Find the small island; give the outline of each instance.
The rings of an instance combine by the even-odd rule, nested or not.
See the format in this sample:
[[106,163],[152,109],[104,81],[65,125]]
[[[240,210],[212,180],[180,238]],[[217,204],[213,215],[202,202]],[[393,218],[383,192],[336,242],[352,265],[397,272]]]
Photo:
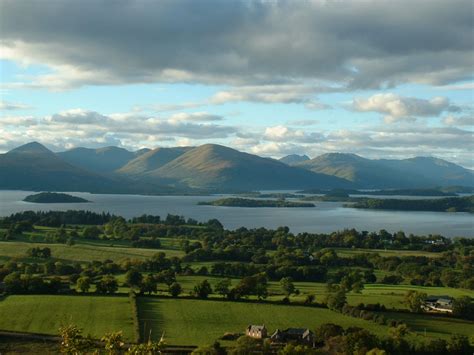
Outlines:
[[323,194],[334,197],[341,194],[352,195],[391,196],[402,196],[445,197],[458,196],[457,192],[462,191],[469,191],[467,187],[465,190],[456,189],[454,187],[450,189],[437,188],[399,189],[390,189],[368,190],[346,189],[335,189],[331,190],[313,189],[303,190],[299,193],[310,194]]
[[224,198],[213,201],[198,202],[198,205],[224,206],[227,207],[267,207],[282,208],[307,207],[316,207],[313,203],[300,202],[296,202],[288,201],[283,199],[275,200],[258,200],[254,199],[234,198]]
[[33,203],[85,203],[90,201],[79,197],[70,195],[64,193],[44,192],[39,193],[31,195],[25,197],[22,201]]
[[474,213],[474,195],[472,196],[452,198],[428,199],[409,200],[393,199],[360,199],[355,203],[346,205],[345,207],[368,209],[387,210],[414,211],[452,212],[463,212]]

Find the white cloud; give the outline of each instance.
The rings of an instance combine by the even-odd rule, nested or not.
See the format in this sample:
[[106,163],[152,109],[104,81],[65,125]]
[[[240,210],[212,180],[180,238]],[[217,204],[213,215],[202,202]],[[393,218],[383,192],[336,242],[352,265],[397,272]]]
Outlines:
[[448,99],[444,97],[435,97],[429,100],[422,99],[411,97],[404,97],[391,93],[384,94],[376,94],[368,98],[355,98],[351,107],[356,111],[369,112],[377,112],[385,115],[384,119],[388,123],[404,120],[413,121],[418,117],[423,117],[438,116],[443,112],[448,111],[453,112],[460,111],[459,107],[451,105]]
[[301,130],[294,129],[286,126],[280,125],[271,127],[267,127],[262,137],[266,140],[276,142],[294,142],[315,143],[321,140],[323,136],[316,132],[308,132]]
[[302,84],[300,85],[290,85],[281,84],[277,85],[238,86],[226,91],[222,91],[218,92],[211,97],[209,101],[212,104],[222,104],[230,102],[243,102],[241,101],[264,103],[270,104],[279,103],[284,103],[288,104],[293,103],[305,103],[308,109],[316,110],[317,109],[325,109],[329,107],[314,100],[312,97],[320,88]]
[[452,126],[474,126],[474,116],[470,115],[462,116],[455,116],[451,115],[443,118],[443,122],[445,125]]
[[0,118],[0,130],[10,133],[4,137],[10,137],[9,141],[13,144],[19,141],[37,140],[55,147],[65,147],[82,145],[89,146],[99,146],[103,144],[136,147],[158,143],[163,141],[168,142],[178,139],[188,139],[197,140],[226,138],[235,134],[238,130],[234,127],[212,123],[221,120],[221,117],[203,112],[177,114],[167,117],[151,117],[138,115],[134,113],[118,113],[105,115],[92,111],[81,109],[71,109],[49,116],[36,118],[31,116],[10,116]]
[[317,120],[311,119],[308,119],[304,120],[292,120],[287,122],[288,125],[297,126],[313,126],[318,124],[320,122]]
[[27,110],[32,109],[32,107],[28,105],[21,103],[8,102],[1,100],[0,101],[0,111],[6,111],[23,110]]
[[178,113],[174,114],[169,118],[169,122],[177,123],[182,122],[207,122],[222,121],[223,117],[222,116],[210,114],[206,112],[195,112],[193,113]]

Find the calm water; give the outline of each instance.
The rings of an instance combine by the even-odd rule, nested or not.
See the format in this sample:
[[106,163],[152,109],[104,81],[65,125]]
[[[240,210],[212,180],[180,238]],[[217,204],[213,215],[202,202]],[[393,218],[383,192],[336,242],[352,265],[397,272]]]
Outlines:
[[0,191],[0,216],[5,216],[15,212],[30,210],[57,210],[80,209],[89,210],[97,212],[108,212],[129,218],[143,214],[150,214],[164,216],[169,213],[181,215],[203,221],[213,218],[220,220],[226,228],[232,229],[244,226],[249,228],[254,227],[275,228],[279,226],[288,226],[293,233],[304,232],[330,232],[347,228],[355,228],[359,230],[376,231],[383,229],[393,232],[402,230],[407,233],[422,234],[440,234],[451,237],[456,236],[474,237],[474,219],[471,214],[461,213],[380,211],[345,208],[338,202],[317,202],[315,208],[250,208],[199,206],[196,202],[216,199],[216,196],[151,196],[129,195],[114,195],[79,193],[71,193],[93,202],[74,204],[38,204],[23,202],[24,197],[33,193],[25,191]]

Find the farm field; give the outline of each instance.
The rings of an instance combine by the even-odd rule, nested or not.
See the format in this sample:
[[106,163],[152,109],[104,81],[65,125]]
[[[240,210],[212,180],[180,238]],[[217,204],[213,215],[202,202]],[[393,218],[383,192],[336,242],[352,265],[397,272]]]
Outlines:
[[[138,299],[138,305],[141,333],[146,338],[151,334],[151,339],[158,339],[165,333],[165,340],[170,343],[184,345],[201,345],[210,344],[227,332],[243,333],[245,328],[249,324],[265,324],[271,333],[277,328],[298,327],[307,327],[313,330],[323,323],[335,323],[345,327],[351,326],[364,328],[382,337],[388,335],[388,327],[379,325],[374,322],[351,317],[323,308],[313,308],[272,304],[263,304],[239,302],[228,302],[212,300],[178,299],[164,299],[143,297]],[[426,341],[436,338],[448,339],[452,334],[457,333],[469,336],[474,333],[474,323],[469,321],[438,316],[434,317],[425,315],[385,312],[385,317],[405,321],[411,331],[409,338],[414,341]]]
[[431,252],[427,251],[417,250],[401,250],[379,249],[372,249],[354,248],[348,249],[350,248],[334,248],[339,257],[345,257],[352,256],[358,254],[366,254],[364,253],[378,254],[383,257],[398,256],[398,257],[403,256],[421,256],[433,258],[441,257],[442,253]]
[[98,296],[69,296],[47,295],[15,295],[0,299],[0,330],[28,332],[57,335],[61,325],[74,324],[83,329],[85,335],[89,334],[95,338],[99,338],[107,332],[122,330],[126,340],[133,340],[133,325],[131,307],[128,297]]
[[430,335],[432,334],[445,339],[449,338],[453,334],[462,334],[468,337],[472,336],[474,333],[474,322],[465,320],[441,316],[429,316],[421,314],[388,312],[383,312],[386,317],[400,320],[406,323],[412,331],[415,331],[422,335],[425,332]]
[[346,316],[327,309],[280,305],[237,302],[227,302],[212,300],[178,299],[166,299],[141,297],[137,299],[141,332],[146,339],[151,332],[152,339],[159,339],[164,332],[166,342],[181,345],[201,345],[210,344],[227,332],[243,333],[247,324],[265,324],[271,333],[277,328],[298,327],[306,327],[313,329],[322,324],[331,322],[339,324],[345,327],[354,326],[363,327],[379,335],[384,335],[388,333],[388,327],[377,325],[376,323]]
[[[453,297],[468,296],[474,298],[474,291],[470,290],[444,287],[433,287],[406,285],[366,284],[365,284],[365,287],[360,294],[352,292],[347,294],[348,303],[352,305],[356,305],[360,303],[371,304],[379,303],[383,304],[388,308],[407,308],[403,301],[406,293],[411,290],[425,293],[429,295],[445,295]],[[306,295],[310,294],[315,295],[316,302],[322,302],[327,295],[326,284],[322,283],[308,282],[294,282],[295,287],[300,291],[300,295],[292,295],[290,299],[296,301],[304,301]],[[178,276],[177,279],[182,286],[185,293],[191,292],[195,284],[207,279],[212,287],[223,278],[208,276]],[[268,284],[269,300],[281,300],[283,296],[279,282],[271,280]],[[240,281],[237,279],[232,279],[232,285],[235,286]],[[214,294],[212,297],[222,297]]]
[[7,260],[11,258],[26,258],[27,250],[34,247],[47,247],[51,249],[52,257],[56,259],[84,262],[95,261],[93,260],[102,261],[109,259],[118,262],[127,258],[134,259],[146,259],[161,251],[166,253],[168,257],[175,256],[181,256],[182,252],[176,250],[160,249],[152,249],[136,248],[120,246],[105,246],[98,244],[84,244],[80,243],[70,246],[64,244],[48,243],[36,243],[11,241],[13,242],[0,242],[0,260]]

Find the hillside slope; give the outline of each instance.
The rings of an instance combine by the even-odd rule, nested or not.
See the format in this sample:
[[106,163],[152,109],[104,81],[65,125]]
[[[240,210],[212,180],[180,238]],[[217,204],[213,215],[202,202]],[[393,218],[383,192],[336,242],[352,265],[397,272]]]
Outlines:
[[133,177],[136,177],[159,168],[172,161],[193,148],[194,147],[176,147],[172,148],[157,148],[144,153],[129,162],[116,171],[116,173]]
[[111,146],[97,149],[90,149],[81,147],[62,152],[57,153],[57,155],[70,164],[93,172],[102,173],[109,173],[120,168],[136,157],[136,154],[125,149]]
[[158,178],[165,178],[174,179],[186,184],[191,187],[198,188],[242,190],[263,189],[288,189],[306,187],[322,187],[327,188],[349,186],[347,182],[339,178],[315,173],[299,168],[291,167],[281,162],[238,151],[227,147],[213,144],[206,144],[188,151],[172,161],[157,169],[146,174],[149,179]]
[[452,163],[440,159],[419,157],[415,158],[400,160],[372,160],[364,158],[354,154],[332,153],[328,153],[307,161],[295,165],[314,172],[326,174],[339,177],[352,182],[359,188],[417,188],[424,187],[458,185],[472,186],[474,183],[472,171]]
[[310,159],[307,155],[303,155],[291,154],[292,155],[288,155],[281,158],[278,160],[288,165],[295,165],[302,162],[310,160]]
[[82,169],[74,166],[64,161],[54,153],[42,145],[36,142],[32,142],[14,149],[4,154],[0,154],[0,189],[7,189],[39,190],[62,191],[107,191],[113,189],[117,190],[121,188],[121,184],[116,181]]

